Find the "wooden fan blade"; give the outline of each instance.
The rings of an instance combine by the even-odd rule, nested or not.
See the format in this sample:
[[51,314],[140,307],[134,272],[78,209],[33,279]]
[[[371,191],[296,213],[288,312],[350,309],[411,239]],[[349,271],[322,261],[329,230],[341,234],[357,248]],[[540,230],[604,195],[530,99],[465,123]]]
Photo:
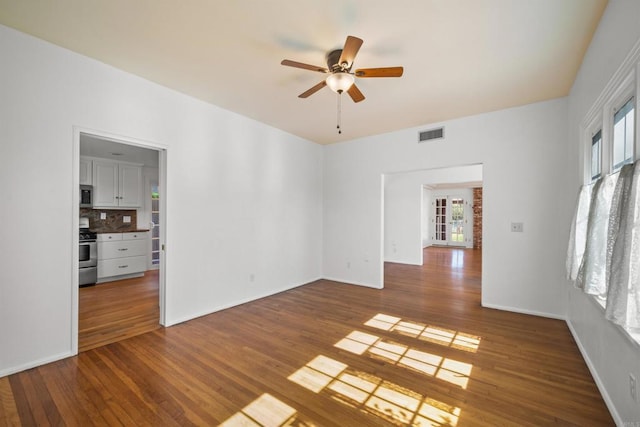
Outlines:
[[301,94],[297,97],[302,98],[306,98],[318,91],[326,86],[326,81],[324,80],[319,83]]
[[330,72],[327,68],[308,64],[298,62],[284,59],[281,63],[281,65],[310,70],[313,71],[325,73],[326,73]]
[[403,74],[403,67],[382,67],[384,68],[379,68],[359,69],[355,70],[355,76],[364,78],[377,77],[401,77]]
[[346,40],[339,60],[339,64],[348,63],[347,68],[351,67],[356,56],[360,48],[363,43],[363,40],[356,37],[348,36]]
[[365,98],[361,91],[359,90],[355,84],[353,84],[348,90],[347,92],[355,103],[359,102],[364,100]]

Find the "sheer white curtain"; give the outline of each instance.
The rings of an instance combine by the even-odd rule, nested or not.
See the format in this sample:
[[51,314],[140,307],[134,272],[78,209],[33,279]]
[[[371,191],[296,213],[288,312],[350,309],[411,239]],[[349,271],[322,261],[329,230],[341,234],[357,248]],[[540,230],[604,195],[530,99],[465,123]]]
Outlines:
[[581,188],[571,229],[567,257],[567,278],[586,293],[606,299],[606,318],[627,328],[640,328],[640,161],[633,165],[625,165],[620,172],[600,179],[593,184],[586,185]]
[[585,250],[586,242],[588,216],[592,192],[594,185],[590,184],[581,187],[578,197],[578,200],[571,226],[566,266],[567,270],[567,278],[575,283]]
[[607,261],[607,245],[609,226],[610,209],[618,174],[607,176],[597,181],[593,189],[588,216],[585,251],[577,276],[576,285],[586,293],[605,298],[607,291],[606,281],[608,268]]
[[620,325],[631,328],[640,328],[640,284],[639,280],[640,258],[640,222],[639,218],[640,208],[640,197],[638,184],[640,173],[640,162],[636,162],[635,167],[631,165],[625,165],[620,173],[619,185],[617,185],[614,199],[617,204],[612,204],[611,229],[610,243],[612,247],[606,309],[606,318]]

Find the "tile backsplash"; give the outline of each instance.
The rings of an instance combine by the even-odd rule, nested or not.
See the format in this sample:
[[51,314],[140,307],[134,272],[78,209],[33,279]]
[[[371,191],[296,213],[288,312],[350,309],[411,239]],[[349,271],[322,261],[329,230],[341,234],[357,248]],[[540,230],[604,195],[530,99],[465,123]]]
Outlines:
[[[120,232],[133,231],[137,230],[137,211],[134,209],[124,209],[120,210],[110,209],[102,209],[80,208],[80,217],[85,217],[89,218],[90,230],[97,232]],[[100,218],[101,213],[106,214],[106,219],[102,220]],[[124,221],[125,216],[130,217],[130,222],[126,223]]]

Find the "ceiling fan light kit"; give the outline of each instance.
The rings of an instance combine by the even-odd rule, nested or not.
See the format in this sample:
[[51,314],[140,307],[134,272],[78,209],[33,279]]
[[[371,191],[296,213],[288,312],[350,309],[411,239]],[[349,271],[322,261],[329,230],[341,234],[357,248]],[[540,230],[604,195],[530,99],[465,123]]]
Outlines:
[[[339,100],[341,94],[346,91],[355,103],[363,101],[365,97],[355,84],[355,78],[390,77],[401,77],[403,73],[403,67],[393,67],[360,69],[356,69],[353,73],[351,70],[355,57],[364,41],[354,36],[348,36],[342,49],[335,50],[328,52],[326,56],[327,68],[312,65],[289,60],[282,60],[281,65],[329,74],[327,78],[306,91],[300,94],[298,98],[306,98],[328,85],[332,91],[337,92]],[[338,104],[338,132],[341,133],[340,126],[340,104]]]
[[354,83],[355,79],[353,75],[346,72],[340,72],[331,74],[326,78],[326,82],[330,89],[339,94],[343,92],[348,90]]

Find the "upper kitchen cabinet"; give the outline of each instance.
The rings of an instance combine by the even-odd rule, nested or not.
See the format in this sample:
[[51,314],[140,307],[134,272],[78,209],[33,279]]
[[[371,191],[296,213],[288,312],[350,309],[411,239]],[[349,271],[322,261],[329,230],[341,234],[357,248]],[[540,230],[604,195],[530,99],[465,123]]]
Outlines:
[[79,175],[79,185],[93,185],[92,166],[92,160],[86,158],[80,157],[79,168],[80,166]]
[[140,207],[142,203],[142,168],[140,165],[102,160],[93,160],[94,207],[98,208],[111,207],[122,207],[133,208]]

